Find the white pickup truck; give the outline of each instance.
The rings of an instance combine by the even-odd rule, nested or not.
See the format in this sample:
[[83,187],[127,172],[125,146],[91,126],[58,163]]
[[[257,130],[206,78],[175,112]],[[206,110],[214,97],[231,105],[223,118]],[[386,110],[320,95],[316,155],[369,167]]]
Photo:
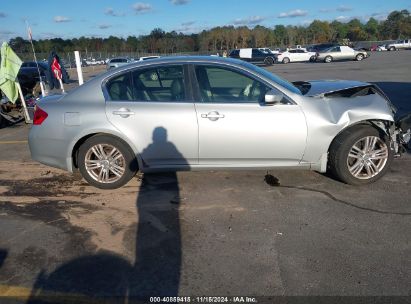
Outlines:
[[386,49],[389,51],[393,51],[403,49],[411,48],[411,39],[406,39],[404,40],[399,40],[393,43],[388,44],[386,45]]

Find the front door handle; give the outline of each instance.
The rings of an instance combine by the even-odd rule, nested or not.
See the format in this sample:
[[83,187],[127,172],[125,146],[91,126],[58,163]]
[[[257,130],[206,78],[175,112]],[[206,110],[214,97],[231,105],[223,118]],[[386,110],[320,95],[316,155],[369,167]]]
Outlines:
[[122,117],[122,118],[126,118],[130,116],[131,115],[135,115],[135,113],[126,108],[120,108],[119,110],[111,112],[114,114],[112,115],[118,115]]
[[220,114],[220,113],[216,111],[212,111],[207,114],[201,114],[202,119],[203,118],[207,118],[212,121],[216,121],[221,118],[223,118],[226,116],[222,114]]

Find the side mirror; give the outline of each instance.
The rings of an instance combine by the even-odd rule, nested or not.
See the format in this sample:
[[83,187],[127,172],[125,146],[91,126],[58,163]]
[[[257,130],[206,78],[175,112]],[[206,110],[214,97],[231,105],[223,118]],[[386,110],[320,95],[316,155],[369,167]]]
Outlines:
[[271,90],[265,95],[265,100],[264,100],[266,105],[273,105],[281,103],[282,99],[283,101],[284,96],[283,94],[277,91]]

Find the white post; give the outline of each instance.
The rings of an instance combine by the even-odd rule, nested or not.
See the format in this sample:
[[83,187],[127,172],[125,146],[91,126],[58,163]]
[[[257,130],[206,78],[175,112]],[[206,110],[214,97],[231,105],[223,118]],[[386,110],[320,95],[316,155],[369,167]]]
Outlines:
[[84,83],[82,71],[81,66],[80,54],[79,51],[75,51],[75,58],[77,70],[79,85],[82,85]]
[[16,83],[17,85],[20,97],[21,102],[23,106],[23,108],[25,120],[26,123],[32,123],[32,120],[30,118],[25,101],[20,84],[18,82]]
[[60,77],[59,80],[58,78],[62,91],[62,93],[65,93],[65,91],[62,80]]

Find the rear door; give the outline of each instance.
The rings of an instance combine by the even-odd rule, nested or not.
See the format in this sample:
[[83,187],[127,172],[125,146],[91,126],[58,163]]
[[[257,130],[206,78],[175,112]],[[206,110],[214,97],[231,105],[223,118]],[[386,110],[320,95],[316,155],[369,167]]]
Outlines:
[[199,126],[199,164],[209,166],[242,166],[246,167],[285,166],[297,165],[302,158],[306,143],[307,128],[305,118],[299,106],[286,98],[279,104],[272,106],[265,105],[263,101],[265,93],[272,88],[241,70],[219,65],[205,65],[199,64],[194,66],[193,77],[197,79],[197,86],[199,99],[195,104]]
[[335,47],[330,50],[330,54],[333,58],[335,60],[339,60],[344,59],[344,56],[340,47],[338,46]]
[[106,113],[109,120],[113,125],[130,139],[138,149],[145,166],[153,168],[162,167],[180,167],[198,163],[198,128],[194,105],[191,95],[191,91],[187,89],[187,66],[178,65],[154,66],[137,69],[119,74],[108,81],[106,85],[106,92],[108,96],[106,103]]

